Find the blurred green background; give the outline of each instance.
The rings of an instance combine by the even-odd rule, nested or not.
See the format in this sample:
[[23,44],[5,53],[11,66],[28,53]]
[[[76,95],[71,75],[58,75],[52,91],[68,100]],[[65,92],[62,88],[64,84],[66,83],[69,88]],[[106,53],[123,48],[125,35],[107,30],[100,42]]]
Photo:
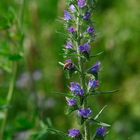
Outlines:
[[[67,92],[68,90],[67,85],[69,81],[66,79],[61,66],[58,65],[58,61],[63,61],[62,49],[66,41],[65,35],[61,34],[65,32],[62,19],[65,6],[65,0],[26,0],[24,10],[24,18],[22,28],[24,35],[23,46],[18,48],[24,57],[18,61],[18,68],[15,86],[14,93],[9,111],[8,119],[6,127],[4,140],[35,140],[35,137],[30,138],[32,134],[41,132],[42,122],[47,123],[49,117],[54,127],[65,132],[70,128],[78,125],[73,120],[73,115],[67,116],[65,114],[66,107],[65,98],[56,92]],[[139,46],[140,34],[140,0],[98,0],[94,16],[93,17],[97,34],[96,41],[96,46],[93,50],[93,54],[104,50],[104,54],[92,60],[90,66],[97,61],[95,60],[101,60],[103,68],[100,75],[101,85],[101,90],[110,90],[119,89],[120,91],[116,94],[99,96],[90,100],[90,104],[94,110],[95,114],[105,105],[109,105],[101,116],[102,121],[106,122],[112,125],[106,140],[140,140],[140,59],[140,50]],[[12,62],[0,53],[0,106],[6,105],[6,98],[11,77],[10,68]],[[12,12],[18,20],[20,16],[20,12],[22,5],[22,0],[1,0],[0,4],[0,26],[4,26],[6,22],[2,20],[5,17],[12,18]],[[0,28],[0,51],[5,50],[10,52],[14,47],[6,33],[6,29]],[[18,36],[20,36],[20,31],[17,30],[16,22],[12,22],[12,27],[10,30],[10,35],[12,33],[14,42],[18,41]],[[45,135],[39,140],[52,139],[59,139],[59,136]],[[4,111],[0,109],[0,127],[4,116]]]

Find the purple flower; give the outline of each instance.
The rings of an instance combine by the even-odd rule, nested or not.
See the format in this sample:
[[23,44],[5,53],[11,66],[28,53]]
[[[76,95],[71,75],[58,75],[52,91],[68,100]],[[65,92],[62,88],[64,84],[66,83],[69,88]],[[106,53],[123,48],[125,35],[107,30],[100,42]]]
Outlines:
[[64,20],[68,21],[72,19],[72,18],[71,14],[67,11],[65,9],[64,14]]
[[75,6],[72,4],[71,4],[69,8],[72,13],[74,13],[76,10]]
[[100,81],[91,79],[88,84],[89,89],[94,89],[99,87],[99,82]]
[[66,46],[64,47],[69,50],[74,48],[73,47],[73,46],[71,42],[67,42]]
[[89,20],[91,17],[91,13],[90,12],[86,12],[83,18],[85,20]]
[[96,64],[91,67],[88,71],[89,73],[93,74],[93,75],[98,73],[99,72],[101,67],[101,63],[99,62],[96,63]]
[[77,138],[81,137],[81,135],[80,130],[76,129],[72,129],[68,131],[68,136],[72,138]]
[[71,27],[67,30],[71,33],[75,33],[76,31],[77,30],[73,27]]
[[66,60],[64,65],[64,69],[71,70],[73,70],[71,71],[75,70],[75,66],[71,59],[67,59],[69,60]]
[[84,91],[81,87],[79,83],[71,82],[70,84],[70,88],[71,92],[72,92],[77,95],[79,96],[83,96],[84,95]]
[[95,31],[93,27],[88,27],[87,30],[88,33],[92,35]]
[[79,47],[79,49],[80,53],[89,54],[90,52],[91,46],[87,43],[85,44],[84,45]]
[[101,128],[98,128],[96,132],[96,136],[100,137],[104,137],[106,135],[107,131],[108,130],[104,127],[99,127]]
[[78,0],[78,5],[81,9],[82,8],[86,6],[86,0]]
[[77,100],[76,99],[72,99],[66,98],[68,106],[72,107],[77,105]]
[[85,109],[80,109],[78,110],[78,114],[82,117],[86,119],[87,118],[89,118],[92,114],[92,110],[89,108]]

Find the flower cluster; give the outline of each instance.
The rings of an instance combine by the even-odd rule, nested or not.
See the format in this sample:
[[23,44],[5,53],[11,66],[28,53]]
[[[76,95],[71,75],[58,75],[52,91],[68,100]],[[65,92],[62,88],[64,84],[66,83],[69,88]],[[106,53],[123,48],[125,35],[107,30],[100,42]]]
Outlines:
[[[87,98],[88,96],[96,94],[96,89],[97,91],[100,85],[100,84],[98,76],[101,69],[101,64],[98,60],[91,68],[87,69],[86,67],[86,63],[90,61],[92,57],[91,52],[93,42],[95,39],[95,34],[96,34],[93,23],[92,18],[94,6],[94,2],[91,0],[92,1],[84,0],[76,0],[78,1],[69,0],[68,3],[67,8],[68,9],[64,11],[64,17],[65,25],[68,36],[65,47],[64,46],[65,58],[68,58],[67,59],[63,65],[65,71],[72,75],[77,74],[79,75],[79,80],[75,82],[70,82],[69,91],[70,89],[70,97],[66,97],[68,108],[77,113],[78,118],[79,118],[84,121],[80,125],[84,125],[85,129],[80,131],[81,130],[75,129],[70,129],[68,132],[68,136],[72,138],[72,139],[81,140],[81,139],[85,140],[90,139],[90,134],[87,130],[87,128],[89,124],[89,120],[94,120],[93,118],[94,112],[93,114],[92,108],[89,107],[87,103]],[[106,129],[103,127],[97,129],[96,135],[103,137],[106,135]]]
[[80,85],[81,84],[77,83],[71,82],[71,84],[70,88],[71,92],[72,92],[76,95],[79,96],[83,96],[84,95],[84,91]]

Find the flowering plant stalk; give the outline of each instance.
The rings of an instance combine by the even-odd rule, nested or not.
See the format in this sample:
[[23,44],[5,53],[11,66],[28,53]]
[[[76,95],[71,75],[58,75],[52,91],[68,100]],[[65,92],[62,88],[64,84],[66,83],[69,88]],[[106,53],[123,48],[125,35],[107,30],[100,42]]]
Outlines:
[[[88,102],[88,97],[96,95],[117,92],[115,91],[110,91],[102,92],[98,90],[99,85],[100,87],[99,77],[99,73],[101,69],[101,64],[99,61],[95,63],[92,67],[87,69],[86,67],[87,63],[91,60],[91,58],[95,57],[101,54],[102,53],[100,53],[93,55],[91,53],[91,49],[96,35],[92,18],[94,10],[95,3],[94,0],[67,0],[67,10],[64,11],[64,16],[65,26],[68,33],[67,43],[66,44],[64,50],[64,56],[67,60],[66,59],[64,63],[60,62],[59,63],[64,66],[64,70],[69,76],[70,79],[72,75],[77,74],[79,75],[79,80],[75,82],[71,82],[69,87],[70,93],[66,95],[66,99],[68,107],[69,113],[71,113],[76,112],[78,117],[80,121],[81,130],[75,128],[68,131],[68,136],[73,139],[78,140],[87,140],[104,139],[108,131],[108,128],[110,125],[100,122],[98,119],[102,112],[105,108],[106,106],[101,109],[97,115],[94,115],[94,114],[91,108],[89,107]],[[90,127],[91,122],[100,125],[95,133],[91,130],[89,129]]]

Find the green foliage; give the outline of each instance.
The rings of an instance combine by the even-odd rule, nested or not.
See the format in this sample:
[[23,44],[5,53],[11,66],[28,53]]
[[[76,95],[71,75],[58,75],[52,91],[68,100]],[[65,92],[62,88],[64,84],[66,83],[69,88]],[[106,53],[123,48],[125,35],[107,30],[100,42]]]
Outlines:
[[49,138],[51,138],[48,136],[50,135],[52,139],[53,137],[53,139],[56,138],[58,139],[61,138],[65,140],[68,140],[69,139],[67,135],[68,134],[66,134],[63,132],[56,129],[52,128],[52,124],[50,120],[51,119],[47,119],[47,123],[46,124],[42,122],[40,122],[41,128],[38,132],[33,135],[32,138],[36,140],[43,140]]
[[[22,31],[19,30],[19,17],[21,4],[19,0],[13,1],[5,0],[1,0],[0,5],[0,128],[3,117],[3,112],[9,107],[9,115],[5,132],[5,136],[4,140],[23,140],[23,133],[27,140],[35,140],[35,137],[29,137],[35,133],[39,137],[39,133],[43,133],[42,140],[49,139],[54,140],[58,139],[62,140],[63,138],[53,131],[46,132],[46,129],[40,127],[40,120],[45,120],[48,116],[53,123],[55,128],[59,130],[65,131],[69,128],[77,125],[75,121],[71,122],[70,119],[65,117],[64,112],[65,105],[63,99],[66,93],[66,80],[62,72],[61,66],[58,65],[58,61],[62,62],[63,60],[60,50],[64,44],[65,34],[62,24],[58,21],[63,15],[63,10],[65,6],[64,1],[56,0],[44,0],[38,1],[32,0],[26,1]],[[101,91],[106,91],[109,89],[119,89],[119,94],[114,94],[111,97],[106,94],[104,96],[104,100],[101,96],[97,96],[95,100],[89,95],[90,103],[93,108],[95,117],[97,113],[103,121],[111,124],[112,129],[106,138],[108,140],[116,139],[121,140],[129,139],[134,140],[140,140],[140,125],[139,121],[140,115],[139,109],[140,87],[140,67],[139,63],[140,49],[139,44],[140,20],[138,20],[140,13],[139,7],[140,3],[138,0],[122,0],[124,1],[110,0],[98,0],[94,16],[96,29],[97,29],[96,34],[97,41],[94,45],[94,52],[92,53],[94,58],[92,62],[89,66],[94,63],[93,61],[96,60],[96,56],[103,62],[102,75],[98,77],[101,81],[102,89],[98,89]],[[7,106],[6,99],[8,87],[11,77],[11,67],[13,62],[18,63],[18,68],[13,98],[10,106]],[[108,107],[107,109],[106,107],[107,115],[100,116],[98,110],[100,110],[102,105],[107,103]],[[39,76],[40,72],[43,76],[39,80],[33,75],[36,75],[36,71]],[[24,39],[24,47],[18,44]],[[105,51],[100,55],[98,47]],[[61,93],[56,93],[53,91],[61,91]],[[97,104],[97,99],[101,105]],[[59,35],[58,32],[64,33]],[[94,128],[91,129],[95,132]]]

